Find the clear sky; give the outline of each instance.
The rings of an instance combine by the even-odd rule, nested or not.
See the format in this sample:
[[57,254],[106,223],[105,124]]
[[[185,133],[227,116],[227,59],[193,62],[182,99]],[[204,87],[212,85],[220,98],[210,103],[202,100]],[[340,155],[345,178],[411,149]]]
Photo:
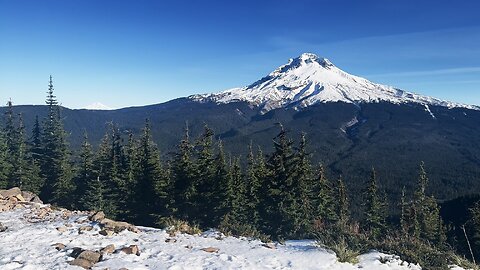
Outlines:
[[79,108],[98,101],[113,108],[158,103],[196,93],[212,92],[250,84],[303,52],[312,52],[330,59],[336,65],[347,72],[368,78],[373,81],[448,100],[480,105],[480,1],[476,0],[291,0],[219,1],[151,0],[0,0],[0,99],[3,104],[10,98],[17,104],[43,104],[49,74],[53,75],[57,95],[63,106]]

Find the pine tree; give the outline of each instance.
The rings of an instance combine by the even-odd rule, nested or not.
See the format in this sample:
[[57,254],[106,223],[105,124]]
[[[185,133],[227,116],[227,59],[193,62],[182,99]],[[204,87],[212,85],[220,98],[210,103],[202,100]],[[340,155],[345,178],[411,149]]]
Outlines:
[[330,181],[326,178],[324,169],[322,165],[320,165],[317,175],[318,175],[316,181],[313,186],[313,190],[312,195],[314,196],[312,199],[315,206],[314,211],[314,218],[321,221],[326,225],[334,223],[337,218],[335,210],[334,195],[334,189],[331,185]]
[[109,123],[106,134],[104,136],[100,145],[95,164],[96,164],[95,169],[98,173],[98,177],[103,185],[103,190],[104,210],[107,215],[113,218],[120,218],[125,216],[125,206],[126,200],[125,196],[126,192],[126,183],[124,171],[125,166],[124,165],[125,160],[122,142],[119,129],[112,123]]
[[155,224],[156,215],[161,215],[166,213],[166,202],[167,196],[166,192],[167,184],[167,180],[161,166],[160,155],[157,147],[153,140],[149,121],[147,120],[139,142],[138,153],[138,172],[136,178],[136,185],[135,192],[137,193],[135,197],[136,211],[140,222],[144,224]]
[[443,245],[446,239],[444,226],[440,217],[440,209],[434,197],[426,195],[426,190],[428,183],[428,177],[425,168],[425,164],[422,162],[420,166],[417,189],[414,195],[413,211],[415,220],[415,225],[414,230],[415,236],[419,236],[422,238],[439,245]]
[[380,197],[378,189],[376,171],[372,168],[371,176],[368,185],[367,189],[364,194],[365,220],[365,226],[367,230],[375,240],[376,239],[381,236],[385,229],[385,221],[384,210],[385,204],[384,206]]
[[45,184],[42,189],[41,194],[41,198],[45,201],[54,203],[63,206],[72,206],[71,195],[74,190],[74,185],[72,179],[73,174],[70,159],[70,154],[68,150],[68,145],[66,139],[66,133],[63,127],[60,115],[60,108],[53,92],[54,91],[52,78],[50,75],[49,88],[47,94],[48,115],[44,123],[44,130],[42,139],[43,149],[43,154],[41,162],[41,172],[45,180]]
[[236,224],[246,224],[248,216],[247,217],[248,207],[246,196],[247,196],[247,188],[245,180],[241,172],[240,162],[239,158],[235,158],[232,162],[228,176],[229,178],[227,194],[227,200],[229,203],[228,211],[227,215],[231,221]]
[[301,135],[299,147],[295,154],[294,168],[295,172],[293,187],[293,190],[295,194],[297,208],[295,212],[296,214],[294,231],[300,236],[307,236],[311,232],[312,224],[314,217],[312,214],[314,207],[314,201],[312,197],[314,186],[314,180],[311,163],[310,162],[310,155],[307,150],[307,143],[306,136],[303,132]]
[[249,148],[249,152],[247,158],[246,186],[248,215],[247,222],[253,226],[253,227],[258,228],[260,220],[260,214],[259,210],[260,204],[260,190],[262,183],[257,171],[258,165],[253,152],[253,147],[250,142]]
[[336,211],[338,219],[338,222],[344,229],[350,221],[349,201],[345,185],[341,177],[340,177],[337,184],[337,189],[336,196],[337,200],[336,207]]
[[32,135],[30,138],[29,142],[30,152],[33,160],[36,164],[40,164],[42,156],[43,156],[43,148],[41,138],[42,140],[42,132],[39,120],[38,115],[35,117],[35,121],[34,126],[32,130]]
[[212,224],[216,225],[220,223],[228,211],[229,205],[228,197],[229,179],[229,170],[226,161],[223,145],[222,141],[218,141],[218,152],[215,158],[215,168],[213,188],[212,196],[211,201],[211,206],[214,212],[212,220]]
[[267,224],[269,233],[275,236],[279,239],[284,239],[293,233],[297,223],[295,211],[299,208],[296,203],[295,193],[293,192],[294,186],[294,155],[292,147],[293,141],[288,138],[286,132],[282,127],[281,131],[274,139],[274,151],[269,157],[267,167],[272,174],[267,183],[268,190],[266,194],[268,201],[266,202],[268,219]]
[[400,226],[401,232],[403,235],[404,236],[408,235],[409,227],[407,215],[407,209],[406,196],[405,185],[402,189],[400,204],[401,209],[400,222]]
[[195,167],[193,163],[192,150],[193,147],[190,140],[188,125],[187,124],[184,133],[184,137],[177,147],[178,149],[173,158],[172,165],[172,180],[173,190],[174,212],[175,217],[185,220],[189,220],[193,215],[194,203],[193,199],[195,198],[196,191],[194,182],[195,176]]
[[196,154],[197,158],[196,163],[195,184],[197,192],[195,199],[197,207],[194,218],[196,222],[203,226],[210,227],[216,225],[211,223],[215,219],[215,214],[212,208],[215,195],[214,192],[215,182],[214,184],[215,176],[215,169],[213,147],[213,140],[214,132],[205,124],[204,130],[197,142]]
[[10,173],[11,167],[10,161],[9,163],[8,161],[8,149],[4,133],[1,129],[0,132],[0,189],[6,189],[8,185],[8,177]]
[[88,140],[88,136],[85,130],[84,135],[84,140],[81,147],[80,154],[79,166],[76,178],[76,191],[75,193],[79,196],[79,200],[77,200],[78,205],[77,205],[80,209],[91,210],[102,210],[103,195],[99,189],[99,184],[93,182],[99,181],[97,174],[94,169],[94,156],[91,145]]

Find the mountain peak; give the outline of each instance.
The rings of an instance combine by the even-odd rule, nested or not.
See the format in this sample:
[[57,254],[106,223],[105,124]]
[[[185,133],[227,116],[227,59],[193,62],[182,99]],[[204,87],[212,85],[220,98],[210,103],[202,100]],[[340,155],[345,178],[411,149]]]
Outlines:
[[246,87],[230,89],[216,94],[196,95],[190,98],[199,101],[213,101],[219,103],[227,103],[239,101],[244,101],[259,107],[265,112],[270,110],[284,107],[297,109],[307,107],[313,104],[331,102],[341,102],[357,104],[366,103],[388,102],[397,104],[406,103],[418,103],[426,106],[433,105],[452,107],[462,107],[479,110],[480,107],[454,103],[416,94],[388,86],[374,83],[366,79],[348,73],[340,69],[327,59],[312,53],[304,53],[297,57],[290,59],[287,64],[281,66],[263,78]]

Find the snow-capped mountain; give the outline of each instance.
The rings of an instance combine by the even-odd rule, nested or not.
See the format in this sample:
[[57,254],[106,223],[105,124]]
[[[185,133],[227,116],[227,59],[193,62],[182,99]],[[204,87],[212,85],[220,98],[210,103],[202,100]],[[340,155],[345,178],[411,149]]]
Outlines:
[[89,105],[84,108],[84,109],[91,110],[112,110],[112,108],[108,107],[109,106],[103,104],[99,102],[95,102],[95,103]]
[[281,66],[267,76],[246,87],[231,89],[217,93],[191,96],[192,99],[199,101],[213,101],[219,103],[228,103],[238,101],[244,101],[262,108],[263,112],[283,107],[303,108],[317,103],[336,102],[341,102],[357,104],[366,103],[388,102],[397,104],[404,103],[417,103],[422,104],[429,110],[428,105],[437,105],[451,108],[458,107],[479,110],[478,106],[455,103],[416,94],[388,86],[375,83],[363,78],[344,72],[327,59],[311,53],[304,53],[298,57],[289,60],[288,64]]

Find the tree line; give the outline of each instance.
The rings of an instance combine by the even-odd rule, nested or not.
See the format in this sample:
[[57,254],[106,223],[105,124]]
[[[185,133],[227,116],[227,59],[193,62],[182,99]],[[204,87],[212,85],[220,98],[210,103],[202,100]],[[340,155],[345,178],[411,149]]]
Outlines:
[[[281,241],[287,239],[316,237],[321,244],[336,251],[347,250],[359,252],[374,248],[403,255],[412,260],[433,266],[449,264],[452,258],[444,255],[455,249],[449,243],[436,199],[428,193],[428,178],[423,162],[419,167],[418,182],[415,190],[404,191],[399,199],[400,217],[389,214],[389,198],[379,185],[376,172],[372,167],[371,177],[365,181],[361,207],[351,208],[349,192],[341,177],[333,181],[329,179],[322,165],[312,165],[305,134],[301,135],[297,144],[288,136],[288,132],[280,125],[278,134],[273,140],[273,150],[266,154],[261,149],[250,144],[248,154],[245,158],[225,153],[222,141],[216,138],[213,130],[206,125],[199,137],[191,138],[187,125],[174,153],[168,153],[166,160],[161,157],[160,152],[152,137],[151,125],[148,120],[138,137],[129,131],[126,137],[114,123],[108,124],[107,132],[98,147],[91,146],[86,131],[80,151],[72,154],[68,144],[68,135],[63,127],[60,108],[55,93],[51,76],[46,101],[48,112],[46,119],[37,119],[28,139],[22,116],[15,114],[12,102],[8,102],[0,137],[0,189],[16,186],[39,194],[42,200],[59,206],[84,210],[103,210],[109,217],[146,225],[164,224],[167,219],[182,220],[203,228],[217,228],[228,234],[250,236]],[[480,252],[480,206],[472,210],[472,228],[470,235],[475,253]],[[361,212],[358,218],[352,218],[351,209]],[[477,255],[466,254],[471,260]]]

